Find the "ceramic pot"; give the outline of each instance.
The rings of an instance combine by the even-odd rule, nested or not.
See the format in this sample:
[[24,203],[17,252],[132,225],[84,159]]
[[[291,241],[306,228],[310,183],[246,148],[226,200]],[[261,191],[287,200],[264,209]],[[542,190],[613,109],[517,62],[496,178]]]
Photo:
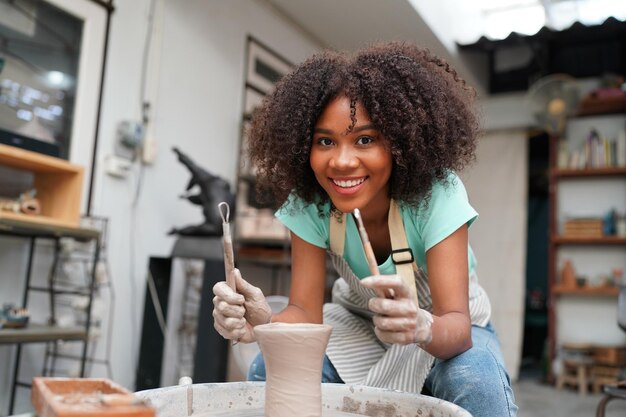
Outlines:
[[332,329],[330,325],[316,324],[271,323],[264,325],[256,326],[254,330],[259,346],[264,358],[267,376],[265,398],[265,417],[321,417],[321,378],[323,359]]

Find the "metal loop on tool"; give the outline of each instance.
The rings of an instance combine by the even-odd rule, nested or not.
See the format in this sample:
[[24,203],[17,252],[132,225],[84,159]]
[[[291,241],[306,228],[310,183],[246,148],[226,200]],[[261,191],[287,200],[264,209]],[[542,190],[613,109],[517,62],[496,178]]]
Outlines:
[[[218,210],[219,208],[220,215],[224,223],[228,223],[229,222],[230,212],[230,208],[227,202],[220,202],[218,205]],[[226,213],[224,214],[223,210],[221,209],[226,206]]]

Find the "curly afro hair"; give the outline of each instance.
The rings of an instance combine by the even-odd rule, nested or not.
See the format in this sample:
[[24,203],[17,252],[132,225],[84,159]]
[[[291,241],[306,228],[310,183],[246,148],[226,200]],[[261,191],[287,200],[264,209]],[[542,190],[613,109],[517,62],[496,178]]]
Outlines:
[[262,104],[254,114],[248,136],[251,161],[257,168],[257,190],[270,191],[278,203],[282,203],[292,193],[309,203],[324,203],[328,197],[316,180],[309,162],[314,127],[327,102],[341,94],[351,99],[353,126],[355,122],[356,102],[362,103],[374,125],[389,142],[393,163],[390,185],[391,197],[400,202],[415,204],[428,201],[433,181],[445,182],[450,171],[459,171],[473,160],[479,128],[478,116],[473,112],[476,94],[445,61],[433,55],[429,51],[408,43],[392,42],[370,46],[351,54],[327,51],[312,56],[279,81],[273,93],[265,98]]

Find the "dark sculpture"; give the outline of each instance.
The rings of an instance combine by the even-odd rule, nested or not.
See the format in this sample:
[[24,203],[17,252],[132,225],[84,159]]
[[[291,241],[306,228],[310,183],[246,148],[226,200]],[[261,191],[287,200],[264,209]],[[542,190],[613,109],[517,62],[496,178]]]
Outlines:
[[[187,186],[184,194],[180,196],[197,205],[201,205],[205,219],[204,223],[180,228],[173,228],[167,233],[170,235],[177,234],[183,236],[222,236],[223,232],[222,223],[222,219],[218,208],[218,204],[223,201],[229,204],[232,222],[232,214],[235,213],[235,195],[231,193],[229,183],[222,178],[212,174],[197,165],[186,155],[174,146],[173,150],[177,155],[180,162],[189,170],[192,175]],[[191,195],[190,191],[195,185],[199,186],[199,193]]]

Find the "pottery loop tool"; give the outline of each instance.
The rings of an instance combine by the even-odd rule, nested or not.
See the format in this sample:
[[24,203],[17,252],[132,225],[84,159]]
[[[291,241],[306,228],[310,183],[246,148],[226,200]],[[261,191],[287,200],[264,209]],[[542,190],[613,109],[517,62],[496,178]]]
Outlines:
[[234,266],[234,257],[232,239],[229,222],[230,214],[230,208],[227,202],[220,202],[218,205],[218,209],[222,218],[224,257],[226,281],[230,288],[236,291],[236,287],[235,278],[233,274]]
[[[372,275],[380,275],[380,273],[374,252],[368,237],[359,209],[355,208],[353,212],[353,216],[355,219],[364,250],[369,269]],[[381,293],[378,291],[376,291],[378,296],[384,298],[394,298],[394,293],[392,288]]]
[[[227,202],[221,202],[217,205],[222,219],[223,235],[224,261],[225,267],[225,279],[227,284],[232,290],[236,292],[236,284],[235,277],[233,273],[234,267],[234,256],[231,232],[230,231],[230,225],[229,221],[230,217],[230,208]],[[232,340],[232,345],[238,344],[238,340]]]

